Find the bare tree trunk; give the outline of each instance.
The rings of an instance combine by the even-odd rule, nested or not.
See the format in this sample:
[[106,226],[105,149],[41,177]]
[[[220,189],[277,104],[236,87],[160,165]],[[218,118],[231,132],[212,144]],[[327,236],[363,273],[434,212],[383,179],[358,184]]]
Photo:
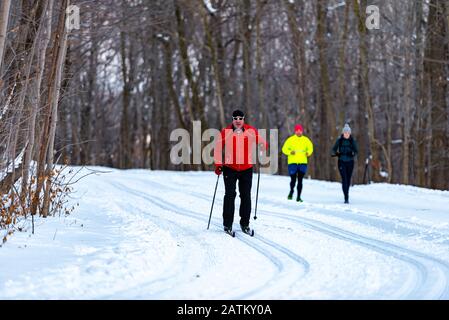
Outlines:
[[386,134],[386,139],[385,146],[386,144],[385,151],[385,156],[387,163],[387,168],[388,176],[387,183],[391,183],[393,177],[392,156],[391,145],[392,147],[392,130],[391,119],[391,115],[389,111],[387,111],[386,114],[386,123],[387,127]]
[[181,14],[181,9],[178,3],[178,0],[175,0],[175,11],[177,23],[178,38],[181,58],[183,66],[185,76],[189,84],[192,95],[192,102],[194,114],[195,118],[200,120],[202,125],[203,130],[209,128],[208,123],[205,115],[204,106],[200,98],[197,81],[194,80],[193,75],[192,69],[189,61],[184,24]]
[[[389,184],[393,178],[392,150],[392,132],[393,116],[392,112],[393,102],[392,95],[393,97],[393,90],[389,82],[388,77],[388,59],[384,59],[382,62],[383,68],[383,82],[385,101],[385,105],[383,111],[385,116],[386,134],[384,148],[384,154],[387,164],[388,180]],[[365,162],[361,160],[360,166],[365,166]],[[386,47],[386,40],[382,44],[383,47]],[[384,41],[387,35],[383,35],[382,38]]]
[[262,2],[258,1],[257,3],[256,22],[255,20],[256,26],[256,69],[258,89],[258,102],[259,112],[262,116],[261,123],[259,121],[258,126],[262,125],[262,128],[269,129],[268,118],[268,112],[265,101],[264,92],[264,78],[262,62],[262,45],[261,24],[261,20],[263,12],[263,8],[266,2]]
[[[53,38],[54,43],[51,58],[51,68],[49,74],[48,82],[49,86],[48,90],[46,106],[44,110],[45,118],[42,130],[41,140],[38,163],[37,176],[37,183],[35,195],[33,197],[31,205],[31,214],[35,215],[37,212],[41,192],[46,178],[51,178],[47,176],[45,170],[48,159],[49,149],[53,152],[53,148],[50,148],[50,144],[54,138],[50,136],[54,131],[53,127],[56,123],[56,119],[54,119],[57,115],[55,112],[57,107],[59,96],[59,89],[60,85],[61,75],[66,49],[67,35],[67,31],[65,27],[65,9],[68,4],[68,0],[63,0],[60,11],[58,25]],[[45,206],[45,197],[48,197],[49,189],[46,189],[44,196],[44,206],[42,212],[42,216],[46,216],[48,212],[44,210]]]
[[174,81],[172,73],[173,73],[172,62],[172,56],[173,54],[170,41],[163,39],[159,39],[162,44],[164,49],[165,65],[165,72],[166,76],[167,86],[171,100],[174,106],[178,122],[183,129],[188,129],[183,117],[177,93],[176,93]]
[[304,34],[302,19],[300,19],[301,23],[297,23],[296,18],[296,12],[302,12],[304,8],[297,8],[295,3],[286,0],[285,4],[287,7],[288,22],[290,31],[292,34],[292,47],[294,63],[296,70],[295,74],[296,82],[296,97],[298,105],[299,119],[295,122],[299,122],[303,125],[305,132],[311,132],[311,126],[309,114],[307,110],[306,89],[306,73],[307,63],[305,55],[305,47],[303,32]]
[[[330,86],[327,56],[326,23],[326,13],[325,9],[327,5],[327,0],[316,0],[317,16],[317,33],[316,37],[319,53],[320,77],[320,103],[321,107],[320,120],[320,137],[321,135],[320,143],[322,150],[330,151],[331,147],[330,144],[336,137],[335,120],[330,97]],[[325,179],[331,178],[331,172],[332,171],[329,155],[323,152],[320,157],[321,171],[321,177]]]
[[87,165],[91,164],[92,154],[91,142],[92,134],[97,130],[92,130],[92,116],[95,116],[95,104],[96,82],[98,59],[97,60],[98,53],[97,44],[93,43],[90,49],[88,67],[86,78],[86,85],[87,91],[85,97],[85,99],[81,100],[81,121],[80,125],[81,147],[81,152],[80,157],[83,164]]
[[[208,46],[211,57],[211,64],[212,66],[214,79],[216,87],[216,93],[219,115],[220,123],[221,127],[226,127],[225,114],[224,107],[222,97],[223,96],[222,91],[222,85],[221,80],[220,69],[218,65],[217,51],[213,39],[213,34],[211,29],[211,25],[208,21],[208,16],[206,13],[204,8],[202,8],[201,13],[203,19],[203,23],[206,35],[207,46]],[[213,24],[219,24],[218,18]]]
[[402,184],[409,184],[410,180],[410,129],[410,116],[411,112],[414,108],[414,99],[411,98],[412,92],[412,73],[410,69],[411,60],[410,57],[411,46],[410,44],[410,40],[407,36],[404,45],[405,51],[404,66],[402,67],[406,70],[404,82],[403,111],[402,115],[403,119],[402,124],[403,133],[402,156]]
[[1,4],[0,5],[0,72],[1,70],[2,64],[5,47],[7,32],[11,0],[2,0]]
[[243,71],[244,77],[243,86],[244,108],[246,111],[247,117],[250,121],[255,119],[255,115],[253,113],[253,109],[251,95],[252,90],[251,85],[251,63],[250,59],[251,45],[251,0],[243,0],[241,4],[242,6],[242,13],[243,15],[241,23],[241,32],[243,55]]
[[123,30],[120,35],[121,64],[121,68],[123,81],[123,90],[122,95],[123,105],[121,118],[120,125],[120,145],[119,156],[120,168],[125,169],[130,168],[130,156],[129,121],[130,92],[131,91],[129,77],[129,73],[127,64],[126,43],[126,37]]
[[339,65],[338,76],[339,92],[338,90],[339,98],[339,106],[338,110],[341,110],[338,114],[339,125],[343,126],[345,121],[348,116],[348,111],[347,100],[346,96],[347,88],[345,77],[347,61],[347,54],[346,49],[347,41],[349,33],[349,11],[351,3],[346,1],[345,10],[345,16],[344,21],[343,34],[341,39],[341,43],[339,51]]
[[51,101],[51,113],[52,111],[50,126],[49,142],[47,159],[46,176],[47,176],[42,213],[43,218],[44,217],[48,216],[51,198],[51,185],[53,180],[54,148],[58,109],[62,79],[66,57],[67,47],[68,31],[65,26],[65,8],[69,5],[69,1],[67,0],[67,2],[62,8],[60,16],[62,20],[62,24],[60,36],[57,38],[58,42],[58,46],[55,75],[55,82],[49,94],[52,96]]
[[[43,15],[47,15],[47,19],[42,19],[36,37],[36,41],[40,42],[40,47],[36,45],[38,52],[37,56],[38,66],[36,71],[37,75],[36,81],[33,88],[34,92],[31,96],[30,113],[30,117],[28,129],[28,141],[24,157],[24,166],[22,184],[22,203],[24,203],[27,191],[26,185],[27,187],[30,171],[30,166],[33,153],[35,149],[36,120],[41,99],[41,86],[44,72],[46,52],[50,40],[51,30],[51,17],[53,10],[53,0],[50,0],[45,2],[45,9]],[[41,43],[41,32],[44,35]],[[46,24],[44,28],[44,23]]]
[[414,116],[412,128],[412,136],[414,139],[414,148],[415,152],[414,157],[416,159],[414,168],[415,182],[416,185],[424,187],[425,185],[425,146],[427,145],[426,138],[426,123],[427,105],[426,82],[425,77],[427,77],[424,71],[424,34],[423,3],[415,2],[415,28],[416,32],[414,58],[416,85],[416,110]]
[[[377,148],[375,133],[375,123],[373,105],[370,90],[368,58],[367,29],[365,23],[366,19],[366,15],[361,8],[367,8],[366,0],[361,0],[359,5],[359,0],[353,0],[353,9],[358,21],[359,45],[360,70],[359,79],[361,86],[364,108],[364,112],[367,118],[368,130],[367,129],[370,152],[373,160],[379,162]],[[376,181],[380,180],[379,170],[374,171],[373,179]],[[364,121],[359,124],[366,123]]]
[[[233,52],[232,54],[231,63],[230,65],[228,79],[236,79],[237,70],[236,66],[241,43],[238,33],[240,31],[236,31],[234,42]],[[239,21],[237,21],[236,23],[235,30],[239,30]]]
[[446,36],[446,2],[443,0],[431,0],[429,6],[429,22],[427,34],[426,55],[425,68],[430,75],[431,118],[431,148],[432,150],[430,167],[431,187],[442,189],[446,187],[447,183],[446,177],[448,169],[447,164],[448,162],[447,151],[449,147],[446,135],[446,129],[448,120],[447,101],[446,93],[448,89],[446,68],[444,68],[444,63],[448,57],[449,52],[448,45],[444,43]]
[[[17,99],[14,104],[14,110],[10,124],[9,142],[7,143],[9,155],[12,160],[12,168],[16,167],[15,162],[18,155],[22,156],[20,160],[24,160],[28,143],[26,135],[22,134],[26,129],[29,118],[25,109],[26,97],[30,94],[28,89],[30,83],[34,58],[36,54],[39,40],[39,31],[41,28],[41,19],[45,12],[45,1],[35,3],[33,8],[27,8],[31,11],[24,11],[21,21],[25,21],[23,25],[23,31],[19,37],[23,42],[18,45],[19,51],[23,57],[14,64],[16,68],[16,84],[18,81],[19,94]],[[12,172],[11,189],[14,183],[23,176],[22,187],[25,187],[28,182],[29,169],[25,168],[27,173],[23,173],[24,167],[22,162],[20,174],[14,169]],[[12,192],[12,202],[15,201],[16,192]],[[23,200],[24,189],[22,193],[19,200]],[[12,205],[9,209],[13,209]]]

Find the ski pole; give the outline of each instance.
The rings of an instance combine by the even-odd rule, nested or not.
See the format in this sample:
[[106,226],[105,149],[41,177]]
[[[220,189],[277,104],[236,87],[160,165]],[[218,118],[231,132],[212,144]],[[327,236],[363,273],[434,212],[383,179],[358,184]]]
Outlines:
[[259,153],[258,152],[258,145],[256,145],[256,154],[257,154],[256,161],[258,169],[258,179],[257,183],[256,198],[255,211],[254,220],[258,219],[257,218],[257,214],[258,196],[259,189],[260,175],[260,162],[258,160]]
[[220,177],[218,174],[217,179],[217,180],[214,193],[212,205],[211,207],[209,220],[207,229],[209,229],[211,219],[214,203],[215,198],[218,184],[219,178]]
[[254,220],[258,219],[257,218],[257,212],[258,196],[259,189],[260,175],[260,164],[258,167],[258,176],[257,187],[256,196],[255,213]]

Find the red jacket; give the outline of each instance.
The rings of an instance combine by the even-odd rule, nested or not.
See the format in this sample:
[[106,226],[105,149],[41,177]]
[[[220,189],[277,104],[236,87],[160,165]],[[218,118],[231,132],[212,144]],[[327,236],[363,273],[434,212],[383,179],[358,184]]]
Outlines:
[[[255,148],[256,144],[262,144],[266,151],[268,150],[268,144],[259,134],[256,128],[246,124],[243,125],[243,133],[236,133],[233,129],[232,123],[220,132],[221,133],[217,140],[214,151],[214,158],[216,167],[223,165],[237,171],[242,171],[251,168],[255,163],[252,158],[252,150]],[[223,152],[224,154],[224,162],[223,159]]]

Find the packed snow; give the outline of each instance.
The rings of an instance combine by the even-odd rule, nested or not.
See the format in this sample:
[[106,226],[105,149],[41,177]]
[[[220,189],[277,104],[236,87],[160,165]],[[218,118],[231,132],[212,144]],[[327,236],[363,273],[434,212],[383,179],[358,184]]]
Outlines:
[[[80,205],[72,215],[37,220],[36,233],[32,236],[31,229],[15,233],[0,249],[0,299],[449,299],[449,192],[406,186],[382,184],[361,185],[351,188],[349,205],[344,204],[340,183],[305,180],[301,203],[287,200],[289,177],[261,175],[257,220],[250,219],[256,233],[254,237],[243,234],[238,225],[238,196],[234,224],[237,236],[233,238],[223,232],[221,215],[224,188],[221,176],[209,231],[207,226],[216,178],[213,172],[180,172],[137,170],[124,171],[93,167],[103,172],[83,178],[77,185],[71,201]],[[253,193],[253,213],[257,178],[254,174]]]

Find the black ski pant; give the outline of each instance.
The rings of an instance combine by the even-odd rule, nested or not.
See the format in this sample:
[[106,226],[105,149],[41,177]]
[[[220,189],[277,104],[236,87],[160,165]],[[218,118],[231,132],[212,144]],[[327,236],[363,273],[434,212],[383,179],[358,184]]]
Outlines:
[[344,195],[346,202],[349,198],[349,189],[350,187],[352,174],[354,166],[354,161],[346,161],[338,160],[338,166],[339,170],[342,180],[342,187]]
[[223,172],[225,188],[225,192],[223,208],[223,224],[225,227],[232,228],[234,218],[236,191],[236,184],[238,180],[240,199],[241,199],[239,212],[240,216],[240,224],[244,226],[248,226],[250,221],[251,207],[251,193],[253,170],[252,168],[242,171],[237,171],[225,166],[223,168]]
[[305,175],[305,173],[298,170],[295,174],[291,175],[290,174],[291,179],[290,186],[290,192],[293,194],[296,182],[296,180],[298,180],[297,189],[297,196],[300,197],[301,195],[303,184],[303,179]]

